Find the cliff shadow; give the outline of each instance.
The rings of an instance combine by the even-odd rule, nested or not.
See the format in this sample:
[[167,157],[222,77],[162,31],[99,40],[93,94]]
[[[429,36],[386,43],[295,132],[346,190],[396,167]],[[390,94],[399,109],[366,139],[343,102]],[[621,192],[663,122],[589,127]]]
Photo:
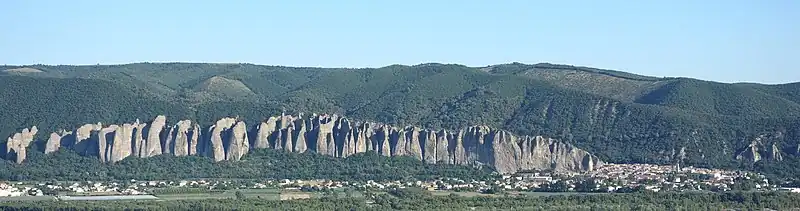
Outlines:
[[174,145],[174,140],[169,140],[170,137],[174,138],[176,136],[170,136],[175,134],[171,134],[173,127],[169,126],[164,126],[158,135],[159,141],[159,143],[161,147],[161,153],[164,154],[173,154],[174,151],[172,150]]
[[40,140],[34,139],[32,143],[31,143],[29,147],[30,151],[35,151],[42,152],[42,154],[45,150],[47,142],[47,140]]
[[17,151],[14,149],[8,149],[7,146],[6,147],[4,143],[3,148],[6,148],[2,150],[5,153],[4,158],[13,162],[16,161],[17,157],[19,156]]
[[267,140],[270,148],[273,149],[279,149],[282,147],[281,142],[281,134],[279,133],[283,132],[279,129],[277,129],[272,132],[272,133],[268,135]]
[[306,141],[307,151],[311,151],[318,152],[318,146],[317,148],[319,137],[320,132],[318,127],[316,127],[311,130],[306,132]]
[[294,129],[289,135],[291,136],[292,140],[292,145],[293,149],[291,151],[295,152],[299,151],[300,147],[298,147],[302,141],[302,144],[305,148],[306,152],[309,148],[308,137],[304,137],[307,135],[307,131],[305,131],[305,127],[301,126]]
[[88,138],[78,141],[77,142],[73,148],[79,155],[84,156],[97,156],[99,152],[99,131],[97,131],[93,130]]
[[232,127],[222,131],[220,134],[222,146],[225,158],[228,158],[229,156],[230,149],[231,143],[234,137],[234,133]]
[[201,132],[204,129],[199,129],[202,130],[197,132],[200,132],[196,149],[197,150],[196,155],[201,156],[211,157],[211,145],[212,145],[211,140],[213,133],[212,134],[213,127],[209,127],[206,131],[207,132]]
[[[251,126],[250,127],[247,132],[247,140],[251,149],[255,149],[257,145],[258,136],[259,134],[258,133],[260,124],[255,124]],[[266,120],[262,120],[262,122],[264,121]]]
[[100,149],[101,148],[105,150],[103,151],[98,151],[98,152],[98,154],[102,153],[102,157],[104,162],[111,160],[111,158],[115,149],[114,148],[114,142],[119,140],[115,140],[116,133],[120,132],[116,129],[115,131],[106,133],[104,138],[105,142],[103,147],[98,146],[98,150]]
[[392,156],[396,156],[398,155],[397,148],[398,144],[401,140],[400,139],[401,134],[399,132],[392,130],[390,130],[388,135],[389,137],[389,145],[390,155]]
[[139,157],[139,155],[141,148],[141,141],[138,136],[137,138],[137,134],[144,134],[144,131],[138,127],[134,127],[136,128],[133,128],[133,136],[131,139],[130,146],[131,152],[131,156]]
[[66,134],[63,136],[61,138],[59,142],[60,148],[70,148],[74,147],[75,143],[76,136],[73,131],[73,133]]
[[[169,127],[169,131],[168,129],[166,133],[166,138],[162,140],[163,152],[163,154],[170,154],[175,155],[178,150],[177,150],[180,132],[177,126],[173,126],[175,127]],[[188,137],[183,137],[181,138],[186,139],[186,143],[188,144],[190,138],[189,131],[184,135]],[[185,151],[189,148],[181,150]],[[184,146],[187,147],[189,146]]]
[[4,158],[8,156],[8,151],[7,142],[2,142],[4,143],[0,144],[0,153],[2,156]]

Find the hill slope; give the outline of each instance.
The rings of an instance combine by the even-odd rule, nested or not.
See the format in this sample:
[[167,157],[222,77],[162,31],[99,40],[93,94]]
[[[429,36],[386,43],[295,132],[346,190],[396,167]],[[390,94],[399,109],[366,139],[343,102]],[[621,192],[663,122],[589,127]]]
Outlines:
[[[33,68],[44,72],[28,76],[3,76],[2,80],[25,80],[11,85],[3,84],[0,116],[9,121],[3,122],[1,135],[10,135],[13,129],[28,127],[34,123],[72,126],[101,119],[119,122],[131,121],[131,116],[153,115],[160,112],[176,119],[185,117],[206,124],[222,117],[239,115],[249,122],[255,122],[284,110],[291,112],[337,113],[357,119],[397,124],[412,124],[434,129],[451,129],[481,124],[504,129],[523,135],[541,135],[567,141],[596,155],[606,161],[618,163],[634,162],[661,163],[683,162],[695,165],[722,167],[747,167],[754,163],[795,164],[800,152],[800,98],[798,83],[781,85],[727,84],[684,78],[656,78],[609,70],[548,64],[531,65],[515,63],[478,68],[447,64],[395,65],[381,68],[353,69],[336,69],[266,66],[246,64],[138,63],[125,65],[97,66],[5,66],[0,69]],[[214,77],[224,79],[234,86],[219,89],[201,85]],[[196,96],[210,90],[251,90],[245,95],[231,94]],[[136,113],[131,115],[96,114],[95,110],[110,110]],[[773,145],[777,146],[781,159],[765,154],[776,154],[768,150]],[[70,105],[52,110],[53,102]],[[108,102],[104,107],[88,102]],[[28,97],[17,97],[18,93],[28,93]],[[25,109],[28,115],[15,114]],[[100,86],[95,89],[80,86]],[[88,115],[100,115],[91,119]]]

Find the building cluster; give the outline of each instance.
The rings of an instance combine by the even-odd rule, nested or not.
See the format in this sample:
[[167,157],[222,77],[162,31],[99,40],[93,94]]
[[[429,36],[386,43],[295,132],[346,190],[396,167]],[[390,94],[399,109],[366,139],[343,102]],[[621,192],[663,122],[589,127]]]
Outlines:
[[134,195],[151,194],[153,190],[175,188],[189,188],[213,190],[277,188],[306,191],[319,191],[343,188],[365,191],[379,191],[400,188],[414,187],[428,190],[476,192],[494,191],[584,192],[683,191],[691,190],[710,191],[725,191],[745,189],[750,190],[779,190],[799,192],[799,190],[789,190],[770,183],[763,175],[750,172],[672,166],[666,165],[632,164],[607,164],[589,173],[583,174],[519,173],[512,175],[504,175],[485,180],[464,180],[456,178],[445,178],[428,181],[343,181],[321,180],[291,180],[287,179],[255,181],[251,180],[212,180],[206,179],[171,181],[139,181],[133,180],[122,182],[51,182],[30,184],[22,183],[0,183],[0,196],[82,195]]
[[775,184],[770,184],[768,179],[763,175],[751,172],[689,167],[681,167],[677,165],[626,164],[609,164],[599,168],[590,173],[578,176],[572,178],[581,178],[584,180],[593,180],[593,183],[610,191],[625,189],[645,188],[643,189],[656,192],[661,191],[730,191],[739,188],[745,188],[751,190],[774,190],[778,188]]
[[0,183],[0,197],[4,197],[27,196],[40,196],[44,195],[43,191],[37,188],[25,186],[15,187],[14,184],[4,183]]

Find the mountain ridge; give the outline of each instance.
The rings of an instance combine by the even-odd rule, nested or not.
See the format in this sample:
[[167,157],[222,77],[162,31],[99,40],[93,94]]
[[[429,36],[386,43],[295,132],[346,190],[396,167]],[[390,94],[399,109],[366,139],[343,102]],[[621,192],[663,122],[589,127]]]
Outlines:
[[245,62],[186,62],[174,61],[172,62],[135,62],[107,64],[30,64],[0,65],[0,69],[4,70],[20,68],[47,67],[80,67],[107,66],[111,67],[118,66],[143,65],[161,64],[170,65],[180,64],[193,65],[218,65],[222,66],[229,65],[242,65],[261,66],[279,68],[325,69],[350,70],[378,69],[396,66],[412,67],[430,65],[457,65],[477,69],[508,65],[545,66],[557,67],[555,69],[578,70],[589,72],[605,74],[618,77],[626,77],[617,75],[617,74],[634,76],[626,79],[647,78],[643,80],[659,80],[682,79],[688,79],[728,84],[776,85],[796,84],[800,82],[772,83],[750,82],[724,82],[713,80],[706,80],[683,76],[650,76],[642,74],[633,73],[610,69],[576,65],[562,64],[547,62],[529,63],[513,62],[493,64],[482,66],[468,66],[455,63],[428,62],[415,64],[394,64],[377,67],[325,67],[303,66],[293,66],[270,64],[260,64]]
[[[124,122],[133,117],[143,119],[162,114],[181,119],[194,119],[206,126],[225,116],[242,116],[249,122],[259,122],[258,118],[283,111],[294,112],[337,113],[353,118],[399,125],[418,125],[425,128],[460,128],[471,125],[485,125],[522,135],[543,136],[561,140],[593,153],[603,160],[616,163],[666,163],[685,162],[692,165],[735,168],[754,168],[753,164],[774,162],[778,165],[795,165],[794,158],[800,155],[800,102],[799,82],[776,85],[722,83],[682,78],[661,78],[563,65],[514,63],[494,66],[490,69],[460,65],[429,63],[413,66],[395,65],[379,68],[348,69],[344,68],[312,68],[231,64],[175,63],[139,63],[111,66],[30,66],[45,72],[27,75],[1,73],[0,82],[24,81],[0,90],[0,96],[24,96],[30,92],[43,99],[8,97],[0,101],[8,109],[0,112],[0,117],[11,121],[1,125],[0,135],[10,136],[33,123],[41,122],[40,130],[53,131],[56,125],[72,125],[95,121],[110,122]],[[220,77],[239,81],[255,93],[254,97],[214,96],[198,97],[194,85],[212,77]],[[783,161],[765,159],[755,162],[740,155],[758,136],[763,146],[776,146]],[[100,109],[90,103],[93,98],[108,98],[109,102],[142,105],[143,110],[115,103]],[[85,86],[101,86],[105,89],[128,90],[123,93],[97,93],[87,97]],[[62,113],[41,114],[24,111],[31,107],[39,111],[62,109]],[[97,114],[90,112],[95,109],[121,112],[127,115]],[[757,147],[756,154],[774,154],[769,147]],[[62,87],[50,89],[44,81],[58,81]],[[69,109],[48,105],[48,101],[71,105]],[[671,152],[685,150],[685,157],[678,157]],[[45,95],[44,88],[56,93]]]

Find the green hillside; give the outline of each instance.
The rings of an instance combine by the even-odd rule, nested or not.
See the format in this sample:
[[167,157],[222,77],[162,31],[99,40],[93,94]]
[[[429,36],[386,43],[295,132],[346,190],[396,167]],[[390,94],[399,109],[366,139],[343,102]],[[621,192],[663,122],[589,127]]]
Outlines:
[[[762,166],[796,166],[800,150],[800,83],[777,85],[743,84],[729,84],[682,78],[657,78],[616,71],[566,65],[517,63],[478,67],[449,64],[394,65],[381,68],[348,69],[287,67],[244,64],[139,63],[126,65],[58,66],[0,66],[0,70],[29,68],[41,71],[0,71],[0,115],[3,119],[0,135],[7,136],[20,128],[37,125],[49,132],[51,128],[68,128],[90,122],[120,122],[166,114],[171,123],[186,117],[207,124],[223,116],[240,116],[253,123],[281,111],[313,113],[338,113],[355,119],[450,129],[479,124],[499,127],[522,135],[542,135],[562,139],[589,151],[610,162],[674,163],[679,161],[699,166],[758,168]],[[784,161],[763,160],[756,163],[735,159],[737,154],[761,135],[768,137],[758,143],[766,146],[774,143],[780,147]]]

